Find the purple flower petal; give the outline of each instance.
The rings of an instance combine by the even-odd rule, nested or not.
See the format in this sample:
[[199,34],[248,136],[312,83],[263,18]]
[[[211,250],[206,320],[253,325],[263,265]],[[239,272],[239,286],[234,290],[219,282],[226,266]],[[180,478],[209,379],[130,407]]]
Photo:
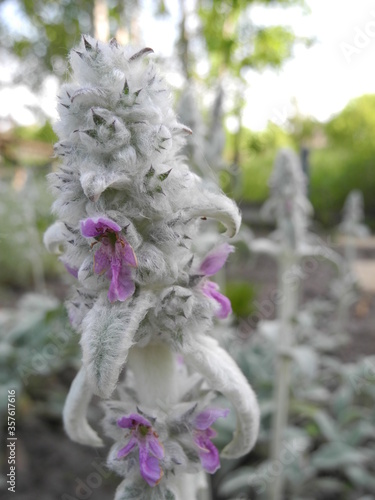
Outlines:
[[109,269],[111,262],[109,254],[106,246],[102,244],[98,250],[96,252],[94,256],[94,272],[97,274],[101,274]]
[[230,409],[210,408],[203,411],[196,416],[193,422],[194,429],[202,430],[206,430],[219,418],[224,418],[228,416]]
[[229,314],[231,314],[232,310],[231,303],[229,299],[224,295],[219,292],[219,286],[215,283],[211,281],[207,280],[204,284],[202,290],[205,295],[215,300],[220,305],[219,309],[214,313],[218,318],[223,319],[227,318]]
[[131,436],[130,440],[129,441],[124,447],[119,450],[117,454],[117,458],[121,458],[128,455],[135,447],[138,443],[138,442],[135,436]]
[[163,472],[160,467],[158,459],[154,457],[149,454],[145,442],[139,441],[139,457],[140,471],[141,475],[150,486],[153,487],[159,483],[163,474]]
[[110,286],[108,292],[108,298],[111,302],[120,301],[124,301],[135,292],[135,285],[131,277],[131,273],[129,267],[137,267],[137,260],[134,251],[124,237],[117,233],[122,230],[119,225],[110,219],[101,217],[80,220],[81,232],[83,236],[97,238],[100,245],[94,256],[94,272],[99,275],[106,271],[106,277],[111,280]]
[[124,301],[134,293],[135,289],[135,285],[131,277],[131,273],[130,269],[125,266],[121,265],[119,261],[112,260],[111,265],[111,283],[108,292],[108,298],[110,302],[118,301]]
[[219,285],[216,283],[212,281],[208,280],[204,280],[203,290],[203,294],[204,292],[206,296],[211,297],[212,297],[212,293],[219,290]]
[[150,434],[146,436],[147,445],[148,445],[150,451],[156,458],[161,459],[164,457],[164,449],[162,445],[156,436],[152,433],[150,433]]
[[110,232],[117,232],[121,231],[121,227],[116,223],[110,219],[102,217],[97,217],[95,218],[88,218],[80,221],[81,232],[84,237],[91,237],[95,238],[104,234],[106,230],[110,230]]
[[217,436],[217,432],[212,428],[209,428],[204,431],[206,438],[207,436],[210,440],[211,439]]
[[130,266],[133,267],[137,267],[138,265],[136,256],[132,247],[126,242],[125,241],[125,245],[123,249],[123,258],[126,263]]
[[132,413],[117,420],[117,423],[120,427],[128,429],[134,428],[138,425],[143,425],[151,428],[152,426],[150,422],[147,419],[140,415],[136,413]]
[[200,266],[199,271],[207,276],[211,276],[217,273],[224,265],[230,253],[234,252],[234,247],[226,243],[219,247],[208,254],[203,261]]
[[231,302],[230,302],[229,298],[217,291],[215,291],[211,294],[213,299],[217,301],[219,303],[220,307],[215,313],[215,314],[218,318],[223,319],[227,318],[232,312]]
[[212,474],[217,471],[220,467],[220,463],[218,450],[210,440],[201,434],[195,437],[195,442],[199,448],[199,456],[203,469]]

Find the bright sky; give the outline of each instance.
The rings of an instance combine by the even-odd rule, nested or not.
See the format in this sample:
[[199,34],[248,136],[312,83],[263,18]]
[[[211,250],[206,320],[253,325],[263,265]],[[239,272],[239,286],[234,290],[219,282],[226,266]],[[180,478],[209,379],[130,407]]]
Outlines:
[[303,114],[312,116],[323,121],[328,119],[332,114],[340,111],[350,99],[366,93],[375,93],[375,0],[307,0],[312,12],[308,15],[302,15],[300,9],[277,9],[271,17],[269,10],[266,18],[266,9],[254,9],[253,22],[290,24],[297,35],[315,37],[317,42],[312,48],[297,47],[294,59],[287,62],[280,72],[266,71],[261,74],[252,73],[249,78],[249,87],[246,94],[247,100],[246,125],[254,129],[262,129],[269,119],[281,125],[287,116],[293,109],[292,100],[297,99],[299,111]]
[[[293,60],[286,63],[279,72],[269,70],[259,73],[249,72],[247,79],[249,84],[246,93],[247,104],[244,117],[245,125],[255,130],[260,130],[266,126],[268,119],[282,125],[294,110],[292,102],[296,101],[300,112],[305,115],[310,115],[320,120],[327,120],[332,114],[340,111],[350,99],[366,93],[375,93],[375,0],[307,0],[311,10],[310,14],[304,15],[300,8],[272,8],[252,7],[252,18],[254,23],[262,25],[282,24],[289,25],[300,36],[314,37],[318,42],[311,48],[297,47]],[[11,115],[20,123],[27,124],[33,122],[33,114],[28,110],[28,106],[42,105],[45,110],[54,117],[57,89],[52,78],[46,85],[46,90],[41,101],[23,87],[9,88],[0,92],[0,117]],[[158,22],[157,28],[152,14],[152,0],[141,0],[145,7],[140,22],[145,44],[153,47],[156,53],[169,56],[173,50],[176,29],[170,17]],[[13,2],[8,0],[6,12],[3,7],[1,13],[17,23],[17,14],[12,7]],[[174,18],[178,20],[178,2],[171,0],[166,2]],[[194,0],[189,0],[188,4],[194,7]],[[194,23],[194,15],[190,21]]]

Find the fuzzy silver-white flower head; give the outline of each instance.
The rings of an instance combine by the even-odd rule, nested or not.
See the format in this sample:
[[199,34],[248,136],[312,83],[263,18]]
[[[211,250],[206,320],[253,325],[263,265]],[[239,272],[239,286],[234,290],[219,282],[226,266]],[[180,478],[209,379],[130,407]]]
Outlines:
[[[233,441],[226,447],[226,456],[238,456],[248,452],[255,442],[259,424],[259,411],[253,392],[233,360],[208,336],[215,315],[221,319],[230,313],[230,302],[209,278],[223,266],[232,248],[224,241],[238,233],[241,218],[237,206],[218,190],[206,188],[199,178],[191,172],[179,153],[189,129],[178,122],[170,104],[170,95],[163,79],[149,58],[152,50],[119,46],[115,40],[106,45],[86,36],[71,54],[73,83],[62,86],[59,108],[60,119],[55,128],[59,138],[54,150],[62,159],[62,167],[49,178],[56,197],[53,208],[59,219],[46,234],[45,241],[49,249],[62,252],[60,259],[76,280],[76,290],[67,305],[71,323],[81,335],[83,366],[72,386],[64,412],[65,429],[71,438],[84,444],[101,445],[100,439],[87,422],[86,413],[92,394],[107,398],[123,384],[129,389],[129,376],[119,385],[119,375],[129,355],[133,372],[142,386],[147,379],[151,389],[133,388],[118,426],[131,432],[132,440],[120,448],[115,444],[109,461],[121,475],[138,463],[138,472],[128,475],[116,498],[126,498],[122,492],[141,483],[143,489],[157,487],[165,492],[173,490],[170,459],[189,461],[188,455],[176,452],[181,445],[171,438],[159,401],[174,378],[175,363],[169,356],[179,353],[189,368],[205,378],[213,389],[223,392],[234,406],[237,414],[237,427]],[[195,253],[193,242],[197,240],[207,219],[213,219],[225,226],[220,245],[204,257]],[[197,442],[211,447],[209,427],[202,427],[204,418],[211,415],[203,408],[191,423]],[[218,464],[213,448],[210,464],[202,460],[208,470]],[[174,407],[181,403],[170,388],[169,403]],[[168,445],[164,452],[155,427]],[[146,419],[138,408],[146,408],[152,417]],[[146,444],[154,450],[154,454],[145,453]],[[192,470],[182,465],[176,472]],[[164,360],[154,354],[162,349]],[[199,394],[194,404],[201,405]],[[153,472],[148,476],[149,465]]]
[[369,228],[363,223],[364,219],[364,206],[363,193],[359,190],[352,190],[347,197],[343,209],[343,219],[338,227],[339,231],[348,236],[365,237],[370,234]]
[[275,160],[273,172],[270,179],[270,198],[262,208],[263,216],[267,217],[272,216],[276,218],[278,231],[276,236],[288,247],[296,249],[298,244],[303,242],[306,238],[306,231],[312,209],[311,205],[306,196],[306,181],[297,155],[291,149],[280,149]]

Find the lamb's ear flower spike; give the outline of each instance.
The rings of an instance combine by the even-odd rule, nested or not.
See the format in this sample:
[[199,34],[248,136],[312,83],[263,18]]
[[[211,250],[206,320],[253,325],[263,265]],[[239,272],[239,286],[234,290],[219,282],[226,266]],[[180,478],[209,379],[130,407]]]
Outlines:
[[[60,219],[46,232],[45,242],[49,250],[58,252],[65,267],[75,278],[75,291],[67,304],[71,323],[81,336],[82,366],[68,394],[63,416],[66,433],[78,443],[100,446],[102,441],[88,423],[86,415],[92,395],[115,399],[107,403],[106,431],[114,441],[108,459],[108,466],[125,478],[116,491],[115,500],[135,498],[189,500],[197,497],[204,471],[212,473],[220,466],[219,452],[210,439],[215,435],[211,425],[217,418],[226,416],[227,411],[214,409],[207,400],[207,385],[203,391],[202,377],[214,391],[220,391],[233,404],[237,417],[237,428],[232,442],[224,449],[223,456],[238,457],[248,452],[254,444],[259,426],[259,412],[254,394],[234,361],[208,334],[215,317],[226,318],[231,312],[230,302],[210,278],[222,267],[233,248],[224,242],[238,232],[242,220],[237,206],[222,193],[191,172],[179,153],[191,129],[177,122],[165,82],[149,59],[153,50],[122,47],[114,40],[106,44],[84,35],[79,47],[72,51],[70,59],[74,83],[62,85],[59,105],[60,121],[54,126],[59,139],[54,151],[62,160],[62,166],[48,177],[56,199],[52,208]],[[222,243],[204,257],[196,251],[201,231],[209,218],[221,223],[227,230],[216,239]],[[193,370],[200,381],[180,391],[188,370]],[[176,353],[182,354],[184,363],[177,366]]]

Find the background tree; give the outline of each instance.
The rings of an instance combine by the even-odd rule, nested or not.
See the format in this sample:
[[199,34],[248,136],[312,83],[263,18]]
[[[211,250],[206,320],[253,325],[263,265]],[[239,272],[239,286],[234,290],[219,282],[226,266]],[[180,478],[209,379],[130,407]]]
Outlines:
[[[20,63],[15,75],[15,83],[25,83],[34,90],[38,89],[46,76],[52,73],[61,78],[65,75],[67,68],[66,54],[79,39],[82,33],[95,35],[102,38],[115,36],[120,26],[129,28],[129,23],[123,20],[133,16],[134,7],[138,4],[137,0],[128,1],[122,0],[81,0],[77,2],[69,0],[62,1],[52,0],[17,0],[13,2],[3,2],[4,13],[0,18],[0,44],[5,50],[19,59]],[[17,24],[12,21],[14,15],[17,19]]]
[[311,39],[297,37],[288,26],[260,26],[255,24],[252,19],[251,7],[258,5],[269,7],[281,6],[286,7],[298,7],[307,8],[303,0],[198,0],[200,18],[202,22],[202,31],[210,63],[210,69],[209,80],[221,79],[226,75],[234,78],[236,82],[233,99],[234,103],[233,112],[237,119],[237,132],[234,137],[232,162],[236,172],[240,161],[240,150],[242,126],[242,114],[245,103],[243,96],[245,87],[248,83],[247,72],[251,70],[260,71],[266,68],[280,68],[286,60],[292,56],[295,43],[311,43]]
[[345,146],[349,147],[359,153],[374,154],[375,148],[373,139],[375,132],[375,94],[367,94],[350,101],[345,108],[328,122],[325,128],[327,136],[332,146],[341,147]]

